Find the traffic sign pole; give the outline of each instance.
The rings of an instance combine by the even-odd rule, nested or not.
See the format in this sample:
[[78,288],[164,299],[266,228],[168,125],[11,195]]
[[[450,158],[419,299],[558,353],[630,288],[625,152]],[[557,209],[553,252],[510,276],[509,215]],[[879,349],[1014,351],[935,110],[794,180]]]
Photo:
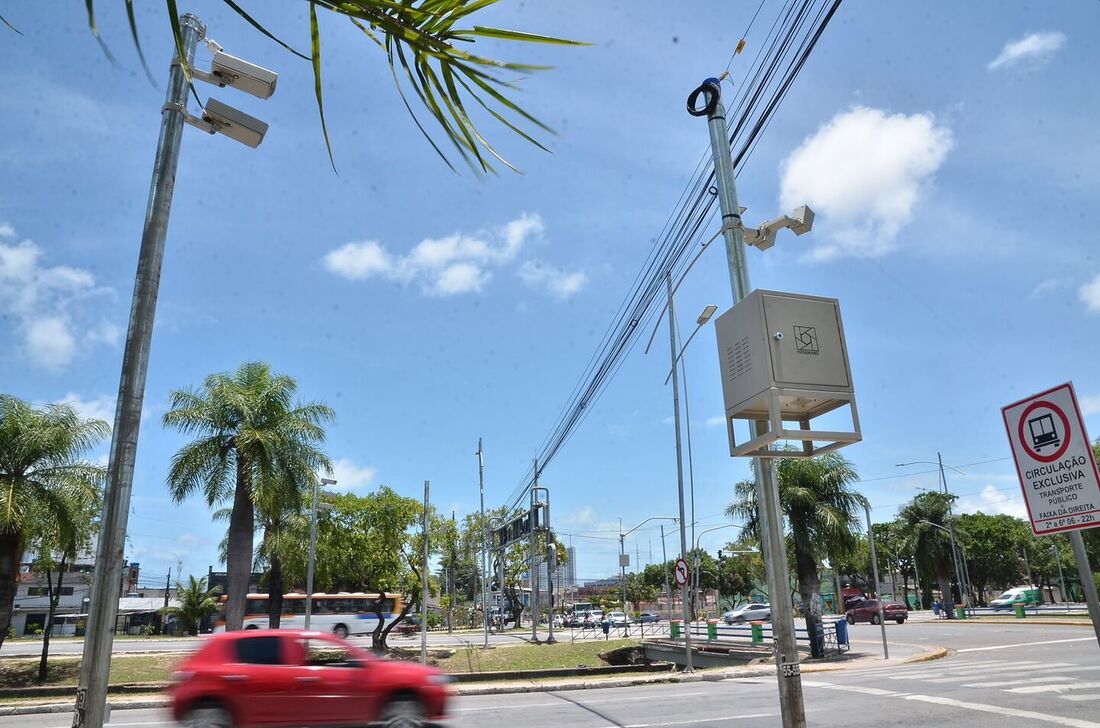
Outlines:
[[1069,532],[1069,537],[1077,563],[1079,577],[1085,594],[1088,610],[1097,640],[1100,645],[1100,603],[1093,574],[1079,529]]
[[1100,602],[1093,573],[1080,531],[1100,525],[1100,475],[1072,384],[1067,383],[1002,408],[1002,413],[1018,473],[1033,532],[1038,536],[1067,532],[1072,546],[1094,631],[1100,645]]

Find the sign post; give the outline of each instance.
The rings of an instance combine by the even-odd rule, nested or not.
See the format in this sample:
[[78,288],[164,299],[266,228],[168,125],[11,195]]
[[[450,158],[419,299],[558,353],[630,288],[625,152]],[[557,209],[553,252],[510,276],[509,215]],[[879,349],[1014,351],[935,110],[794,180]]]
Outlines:
[[1100,525],[1100,475],[1072,384],[1066,383],[1001,408],[1033,532],[1038,536],[1067,532],[1076,558],[1080,579],[1097,639],[1100,644],[1100,601],[1080,531]]

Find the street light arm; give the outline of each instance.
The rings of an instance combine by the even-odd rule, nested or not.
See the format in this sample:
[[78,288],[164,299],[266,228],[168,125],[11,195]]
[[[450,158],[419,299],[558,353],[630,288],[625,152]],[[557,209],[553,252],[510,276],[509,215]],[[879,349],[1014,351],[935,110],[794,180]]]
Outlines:
[[[706,529],[702,531],[697,535],[695,549],[699,549],[702,536],[710,532],[728,528],[736,528],[743,529],[744,526],[737,524],[725,524]],[[755,553],[753,552],[744,552],[747,553]]]
[[672,375],[672,369],[679,363],[692,339],[707,322],[705,320],[702,324],[698,324],[694,330],[682,346],[674,362],[664,382],[666,386],[669,382]]
[[654,520],[669,520],[674,522],[678,522],[678,518],[672,517],[651,517],[644,520],[632,528],[625,532],[620,533],[620,539],[624,538],[640,528],[647,523]]

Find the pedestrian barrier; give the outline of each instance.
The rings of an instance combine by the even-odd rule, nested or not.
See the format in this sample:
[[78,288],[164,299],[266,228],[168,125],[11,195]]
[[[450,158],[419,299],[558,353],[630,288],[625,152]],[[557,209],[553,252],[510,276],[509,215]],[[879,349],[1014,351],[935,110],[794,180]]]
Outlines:
[[[756,622],[738,625],[727,625],[718,620],[711,619],[693,623],[685,627],[680,620],[673,620],[669,623],[660,622],[646,623],[633,623],[626,626],[612,627],[606,636],[600,626],[593,628],[569,628],[571,642],[631,638],[666,638],[674,640],[682,640],[689,629],[694,642],[726,641],[760,645],[772,638],[771,623]],[[850,647],[846,623],[841,621],[823,621],[816,638],[825,655],[841,654],[848,651]],[[804,645],[809,645],[811,638],[805,627],[796,627],[796,640]]]

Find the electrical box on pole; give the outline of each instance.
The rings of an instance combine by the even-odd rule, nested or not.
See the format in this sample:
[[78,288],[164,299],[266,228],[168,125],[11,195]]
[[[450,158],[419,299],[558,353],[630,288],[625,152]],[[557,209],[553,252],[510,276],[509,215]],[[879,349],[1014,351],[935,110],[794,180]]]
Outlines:
[[[761,457],[812,457],[862,440],[839,304],[836,299],[756,289],[715,321],[721,369],[726,421],[731,455]],[[851,429],[814,430],[813,419],[847,406],[851,417]],[[734,426],[737,420],[759,423],[753,437],[738,444]],[[769,449],[778,441],[801,443],[801,449]],[[785,423],[798,423],[797,429],[789,429]]]

